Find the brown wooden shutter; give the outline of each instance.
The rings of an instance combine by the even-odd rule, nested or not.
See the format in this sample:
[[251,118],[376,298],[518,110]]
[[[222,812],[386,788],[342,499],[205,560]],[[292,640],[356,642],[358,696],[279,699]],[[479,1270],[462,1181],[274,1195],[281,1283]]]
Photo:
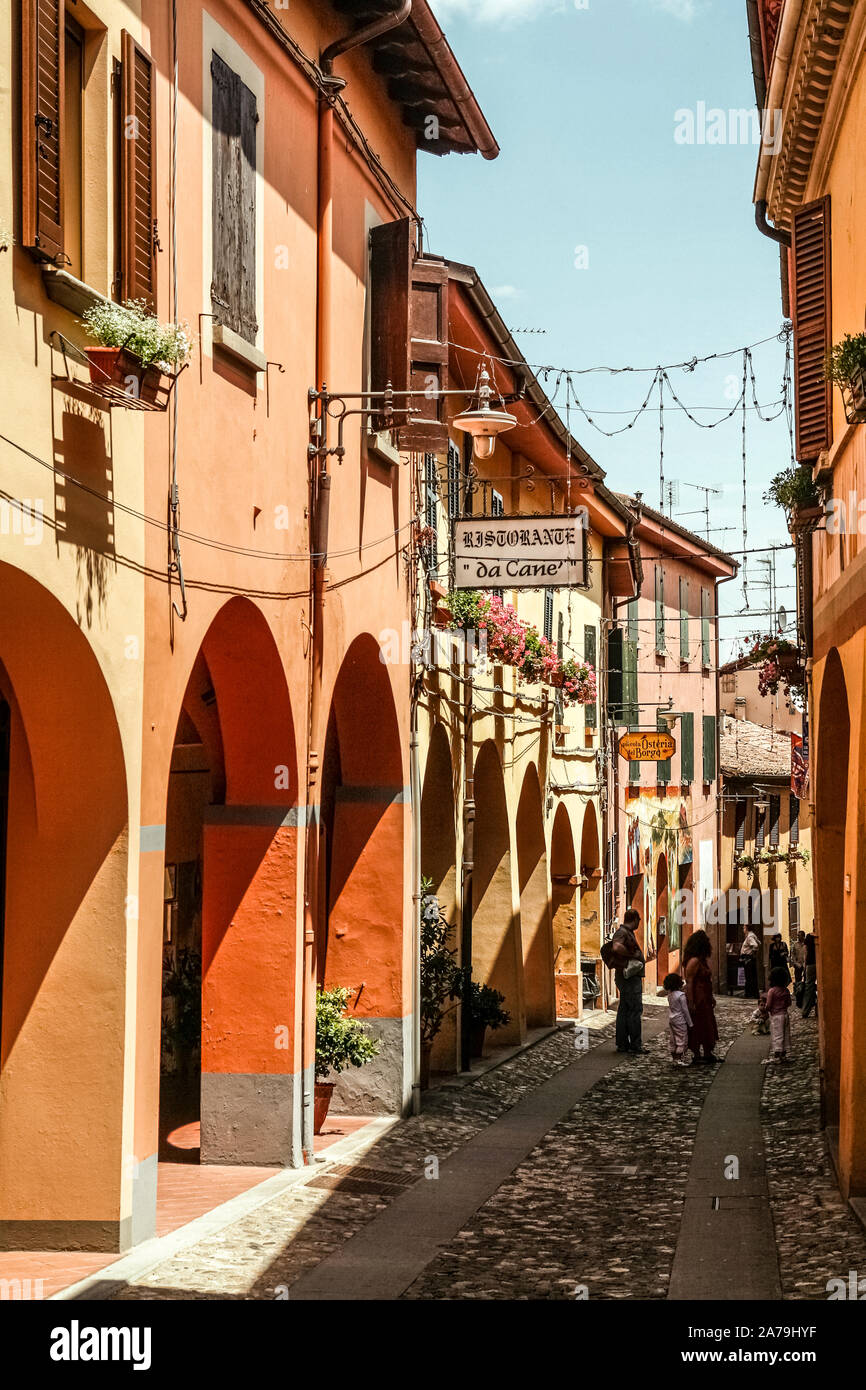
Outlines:
[[797,460],[813,464],[821,452],[829,448],[832,441],[832,402],[831,383],[824,378],[824,359],[831,346],[830,241],[830,198],[826,197],[799,209],[794,215],[793,246],[794,274],[793,306],[794,324],[794,354]]
[[57,260],[64,252],[62,151],[64,88],[65,10],[64,0],[22,0],[22,239],[25,246],[36,250],[47,259]]
[[448,437],[444,411],[445,398],[440,394],[448,389],[448,319],[447,315],[448,267],[444,260],[418,258],[412,266],[409,305],[409,325],[410,389],[418,394],[412,397],[411,406],[415,419],[401,430],[399,437],[402,447],[415,450],[430,449],[441,451],[447,447]]
[[218,321],[253,344],[257,336],[256,301],[256,128],[258,120],[255,95],[214,51],[211,64],[212,80],[213,164],[212,170],[213,260],[211,296],[214,313]]
[[[370,342],[371,354],[370,387],[372,392],[383,391],[389,382],[395,391],[407,391],[409,379],[409,296],[413,248],[411,220],[407,218],[382,224],[373,228],[370,235]],[[384,428],[386,423],[384,415],[373,418],[377,428]],[[398,400],[396,406],[404,406],[406,401]]]
[[156,250],[155,83],[154,62],[125,29],[122,33],[121,216],[121,299],[145,299],[151,307],[156,308],[157,274]]

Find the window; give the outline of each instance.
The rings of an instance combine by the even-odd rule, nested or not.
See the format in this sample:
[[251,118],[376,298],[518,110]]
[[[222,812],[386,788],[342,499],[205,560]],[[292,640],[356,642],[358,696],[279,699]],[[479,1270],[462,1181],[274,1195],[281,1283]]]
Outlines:
[[457,518],[460,514],[460,473],[461,463],[459,450],[450,440],[448,444],[447,469],[447,500],[449,521]]
[[798,897],[793,897],[789,899],[788,909],[789,925],[789,933],[792,934],[800,930],[801,925],[800,910],[800,901]]
[[824,377],[823,364],[831,345],[830,198],[826,197],[796,209],[793,216],[793,298],[796,455],[799,462],[814,463],[820,452],[830,447],[832,440],[832,404],[831,383]]
[[[504,501],[501,494],[492,489],[491,496],[491,517],[500,517],[504,515]],[[498,598],[502,599],[504,591],[500,588],[491,590]]]
[[755,806],[755,848],[763,848],[765,843],[766,815],[766,808],[762,806]]
[[680,745],[681,767],[681,784],[691,784],[694,779],[694,712],[683,712],[680,717]]
[[799,844],[799,824],[800,802],[797,796],[792,793],[790,794],[789,825],[789,846],[795,846]]
[[662,565],[655,565],[655,649],[657,655],[665,656],[666,650],[664,599],[664,571]]
[[[671,758],[657,762],[657,783],[666,785],[671,781]],[[668,728],[667,724],[661,715],[657,715],[657,729],[662,732],[667,732]]]
[[738,798],[734,805],[735,835],[735,850],[740,851],[744,850],[748,802],[744,799]]
[[213,145],[212,183],[212,218],[213,260],[211,298],[215,320],[251,344],[255,344],[258,331],[256,308],[256,129],[258,121],[256,96],[214,50],[211,61]]
[[703,783],[710,783],[715,780],[716,772],[716,718],[712,715],[704,715],[703,720]]
[[438,477],[437,462],[435,454],[426,453],[424,457],[424,503],[425,525],[432,530],[433,534],[430,543],[429,551],[431,558],[431,570],[438,570],[438,545],[437,541],[438,519]]
[[473,438],[467,433],[463,438],[462,470],[463,474],[464,503],[463,514],[468,517],[473,515],[474,501],[472,480],[473,458]]
[[[595,627],[587,625],[584,629],[584,658],[595,670],[597,666],[597,635]],[[597,726],[597,706],[594,702],[585,706],[585,728],[594,730]]]
[[769,845],[776,848],[779,844],[780,797],[778,795],[769,797],[770,815],[770,820]]
[[156,209],[155,75],[153,60],[125,30],[122,35],[122,51],[120,121],[120,293],[120,299],[143,299],[152,306],[156,307],[158,232]]
[[711,664],[711,640],[710,617],[710,597],[707,590],[701,589],[701,659],[704,670],[710,669]]
[[553,636],[554,600],[554,590],[547,588],[544,592],[544,611],[543,634],[547,641],[552,642]]
[[681,578],[679,579],[680,632],[680,663],[688,663],[690,654],[689,633],[688,596],[689,587],[687,579]]
[[67,16],[65,26],[65,45],[63,71],[64,86],[63,93],[62,165],[64,249],[65,256],[64,267],[77,278],[83,278],[83,113],[84,91],[84,32],[74,20]]

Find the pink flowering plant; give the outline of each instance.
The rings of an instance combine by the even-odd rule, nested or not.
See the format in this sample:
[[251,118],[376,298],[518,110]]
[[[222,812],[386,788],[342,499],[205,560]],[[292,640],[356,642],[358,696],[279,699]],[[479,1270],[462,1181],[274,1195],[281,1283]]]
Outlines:
[[780,685],[784,685],[786,695],[790,695],[792,688],[799,688],[803,683],[803,669],[799,662],[800,652],[796,644],[775,635],[763,636],[756,633],[748,642],[746,651],[739,655],[750,664],[758,666],[758,680],[759,692],[762,696],[777,693]]
[[457,591],[449,596],[448,605],[452,614],[451,629],[468,631],[473,630],[485,634],[487,656],[495,663],[515,667],[521,681],[551,685],[560,688],[567,703],[591,704],[595,702],[597,695],[596,672],[589,663],[560,658],[554,645],[533,626],[521,620],[512,605],[505,603],[498,595],[479,593],[475,591]]

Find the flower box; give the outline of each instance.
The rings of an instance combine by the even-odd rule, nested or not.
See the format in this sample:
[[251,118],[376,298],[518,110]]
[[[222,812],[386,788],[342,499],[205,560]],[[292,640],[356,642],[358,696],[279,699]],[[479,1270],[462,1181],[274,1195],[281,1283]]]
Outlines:
[[850,376],[846,385],[841,386],[846,419],[849,424],[866,423],[866,367],[861,367]]
[[825,515],[824,508],[820,505],[816,505],[792,509],[789,522],[789,531],[792,536],[810,533],[817,529]]
[[98,387],[115,386],[133,399],[154,403],[163,381],[163,373],[155,366],[144,366],[140,359],[125,347],[85,347],[85,353],[88,359],[91,383]]

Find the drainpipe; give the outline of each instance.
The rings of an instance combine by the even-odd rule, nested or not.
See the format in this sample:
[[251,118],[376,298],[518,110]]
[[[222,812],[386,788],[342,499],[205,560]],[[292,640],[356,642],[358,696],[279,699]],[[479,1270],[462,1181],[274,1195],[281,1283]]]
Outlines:
[[[331,478],[325,451],[316,459],[317,474],[311,481],[310,520],[311,546],[309,641],[310,655],[307,743],[307,821],[306,825],[301,1057],[303,1097],[302,1112],[302,1142],[304,1161],[313,1162],[315,1035],[315,1006],[317,977],[316,932],[322,906],[319,901],[319,865],[325,593],[326,586]],[[334,102],[346,79],[333,76],[334,58],[367,42],[403,22],[411,10],[411,0],[404,0],[400,10],[331,45],[321,55],[320,66],[326,80],[318,104],[316,369],[317,389],[324,390],[331,375],[332,295]],[[319,448],[327,448],[327,407],[322,403]]]

